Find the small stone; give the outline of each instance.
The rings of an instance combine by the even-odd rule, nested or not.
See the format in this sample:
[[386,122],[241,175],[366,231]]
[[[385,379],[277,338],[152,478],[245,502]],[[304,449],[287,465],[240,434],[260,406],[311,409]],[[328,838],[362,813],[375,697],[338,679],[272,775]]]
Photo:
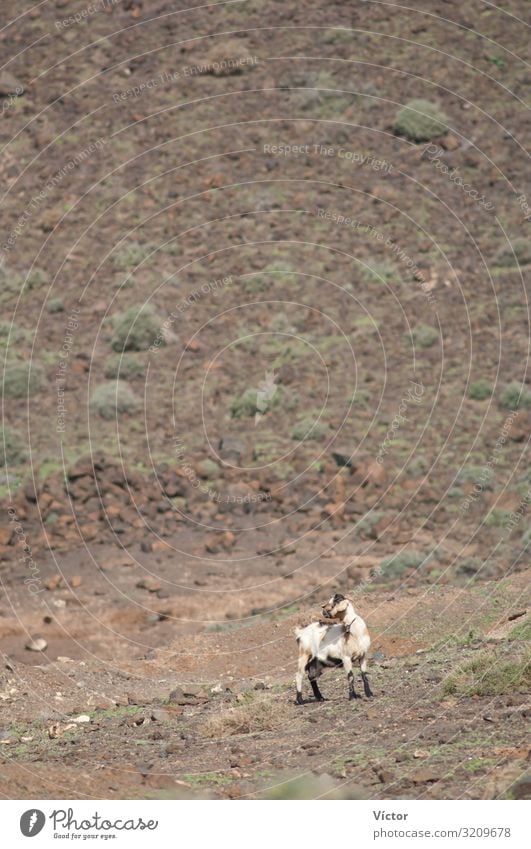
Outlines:
[[81,585],[82,581],[82,580],[81,576],[77,575],[76,575],[71,578],[69,583],[70,583],[71,588],[77,588]]
[[174,740],[166,743],[165,750],[166,754],[173,754],[181,752],[183,748],[183,742],[180,740]]
[[43,637],[38,637],[31,640],[26,644],[25,648],[30,651],[39,652],[45,651],[48,645],[47,641]]
[[158,722],[166,722],[170,720],[170,714],[166,711],[162,709],[156,709],[151,712],[151,720]]
[[0,75],[0,97],[5,97],[11,95],[21,96],[24,92],[24,87],[20,81],[7,71],[3,71]]
[[89,723],[91,720],[90,716],[85,714],[82,714],[74,718],[71,720],[77,724]]
[[413,756],[415,759],[419,759],[428,758],[429,756],[429,752],[425,750],[418,749],[414,751]]
[[440,144],[443,149],[448,151],[452,151],[458,149],[460,145],[459,139],[453,134],[449,133],[440,140]]
[[413,783],[427,783],[437,781],[439,777],[438,773],[433,769],[426,767],[427,768],[422,768],[415,771],[410,776]]
[[151,576],[149,576],[140,580],[136,583],[137,588],[144,589],[150,592],[157,592],[161,589],[161,585],[159,581]]
[[186,343],[185,348],[185,350],[190,351],[188,352],[196,353],[200,351],[201,347],[197,339],[191,339]]

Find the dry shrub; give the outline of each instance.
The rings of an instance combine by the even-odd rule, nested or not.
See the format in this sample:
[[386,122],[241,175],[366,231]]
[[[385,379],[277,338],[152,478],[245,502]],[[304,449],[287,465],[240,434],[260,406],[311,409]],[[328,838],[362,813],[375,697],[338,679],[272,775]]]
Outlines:
[[277,730],[285,725],[288,713],[286,704],[276,699],[271,698],[249,703],[239,707],[231,708],[209,718],[200,729],[205,737],[212,738]]

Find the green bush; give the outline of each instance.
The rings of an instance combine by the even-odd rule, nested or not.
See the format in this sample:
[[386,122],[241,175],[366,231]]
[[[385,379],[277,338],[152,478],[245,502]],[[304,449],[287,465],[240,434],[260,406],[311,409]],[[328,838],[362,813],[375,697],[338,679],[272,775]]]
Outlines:
[[495,508],[490,511],[485,520],[485,526],[490,527],[504,527],[507,525],[508,521],[512,514],[511,511]]
[[499,268],[513,268],[517,266],[527,265],[531,263],[531,240],[525,237],[520,237],[513,240],[510,245],[503,246],[498,252],[494,261],[494,265]]
[[396,267],[393,262],[387,259],[380,260],[374,260],[368,263],[362,269],[363,276],[368,282],[377,281],[385,283],[400,280],[400,275]]
[[475,576],[482,570],[483,562],[479,557],[468,557],[461,560],[456,567],[456,576],[469,578]]
[[206,458],[205,460],[201,461],[198,467],[198,473],[201,478],[206,479],[215,479],[219,477],[221,472],[221,468],[219,464],[210,458]]
[[35,393],[40,389],[42,381],[42,373],[40,368],[34,364],[26,363],[20,363],[7,368],[3,376],[2,393],[5,398],[22,398]]
[[384,517],[384,512],[371,510],[371,511],[364,515],[356,524],[356,531],[362,536],[373,539],[377,539],[376,524]]
[[14,346],[19,343],[27,339],[32,335],[30,330],[28,331],[9,321],[0,321],[0,347],[2,350],[2,355],[4,355],[9,341],[9,355],[15,354]]
[[519,640],[527,642],[531,642],[531,617],[529,616],[518,623],[511,631],[508,636],[508,639],[513,640]]
[[315,419],[309,417],[300,420],[295,425],[292,432],[292,438],[299,441],[318,440],[323,438],[328,433],[328,428],[326,424],[320,421],[316,421]]
[[110,379],[117,378],[126,380],[142,376],[145,372],[145,364],[140,358],[130,354],[115,354],[106,361],[104,373],[105,377]]
[[233,418],[237,418],[252,417],[257,411],[257,389],[248,389],[242,395],[234,397],[230,405],[230,413]]
[[499,402],[502,407],[510,410],[523,409],[531,409],[531,390],[517,382],[513,382],[506,385],[499,397]]
[[271,397],[267,398],[260,392],[260,410],[257,405],[258,401],[258,390],[253,388],[247,390],[241,395],[233,398],[230,405],[230,413],[232,418],[238,418],[253,417],[257,412],[264,414],[273,407],[278,405],[282,396],[282,390],[278,387],[275,388],[271,387]]
[[113,255],[112,259],[115,266],[123,268],[129,268],[138,266],[153,249],[148,245],[142,245],[135,241],[128,244],[121,246],[119,250]]
[[392,128],[396,134],[417,142],[428,141],[447,132],[448,118],[437,105],[423,99],[415,99],[408,103],[398,111]]
[[475,400],[484,400],[491,397],[493,390],[493,385],[486,379],[482,378],[470,384],[468,391],[468,398]]
[[419,455],[413,458],[407,467],[407,473],[414,478],[420,477],[426,473],[430,467],[430,462],[424,455]]
[[400,577],[406,570],[418,568],[422,564],[426,562],[429,558],[419,552],[411,551],[402,551],[381,561],[380,568],[384,577]]
[[95,388],[92,394],[90,402],[91,408],[103,418],[109,420],[116,418],[120,414],[133,412],[138,409],[139,405],[137,397],[127,385],[121,381],[117,380],[106,384],[101,384]]
[[3,437],[0,441],[0,467],[4,467],[9,465],[23,462],[26,458],[26,454],[21,437],[17,431],[7,425],[3,430]]
[[162,345],[166,343],[161,331],[162,323],[151,305],[134,305],[115,318],[115,328],[111,343],[113,350],[118,352],[147,350],[156,340]]
[[48,301],[48,312],[52,314],[62,312],[64,311],[64,306],[61,298],[53,298]]
[[439,332],[434,328],[424,324],[419,324],[412,330],[410,335],[413,343],[423,348],[431,347],[439,338]]
[[481,654],[465,664],[455,673],[447,678],[442,687],[443,695],[490,696],[510,694],[517,692],[527,693],[531,685],[531,663],[529,657],[509,661],[505,661],[495,655]]
[[494,472],[489,466],[470,466],[460,470],[456,478],[456,484],[461,485],[468,482],[481,484],[484,489],[493,489],[494,481]]
[[26,289],[31,290],[37,289],[44,285],[48,278],[46,274],[42,269],[38,268],[34,268],[28,275],[26,279],[25,284]]

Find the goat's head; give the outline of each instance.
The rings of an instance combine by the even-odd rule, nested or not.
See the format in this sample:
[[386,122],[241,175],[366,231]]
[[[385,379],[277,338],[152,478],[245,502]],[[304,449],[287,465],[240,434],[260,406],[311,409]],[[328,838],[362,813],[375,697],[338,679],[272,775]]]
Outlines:
[[350,602],[342,594],[335,594],[331,599],[322,606],[323,615],[327,618],[338,618],[342,619]]

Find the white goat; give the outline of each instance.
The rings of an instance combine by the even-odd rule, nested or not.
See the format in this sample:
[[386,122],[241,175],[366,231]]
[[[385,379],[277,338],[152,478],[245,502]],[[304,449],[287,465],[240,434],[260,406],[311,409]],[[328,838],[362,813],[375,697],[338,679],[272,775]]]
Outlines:
[[349,699],[359,698],[354,687],[354,676],[352,670],[353,661],[359,660],[365,695],[372,698],[372,694],[367,675],[367,654],[371,642],[368,630],[364,621],[355,611],[352,602],[341,594],[335,594],[322,608],[324,616],[328,619],[335,619],[338,624],[332,624],[320,620],[295,631],[299,648],[298,670],[296,676],[296,704],[303,704],[302,691],[303,676],[306,671],[314,694],[317,701],[325,701],[317,684],[317,679],[322,673],[323,668],[341,666],[346,670],[349,686]]

